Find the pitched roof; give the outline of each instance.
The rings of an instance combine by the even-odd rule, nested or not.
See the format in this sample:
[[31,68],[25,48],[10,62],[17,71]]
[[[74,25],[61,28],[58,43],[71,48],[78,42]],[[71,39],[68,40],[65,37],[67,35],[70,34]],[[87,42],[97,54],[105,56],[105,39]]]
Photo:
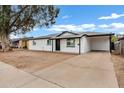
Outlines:
[[58,35],[57,36],[57,37],[60,36],[65,33],[69,33],[73,35],[78,35],[78,33],[71,32],[67,31],[65,31],[63,32]]
[[41,36],[33,38],[31,39],[46,39],[49,38],[47,39],[54,37],[55,37],[61,33],[56,33],[54,34],[50,34],[45,36]]
[[[32,38],[30,39],[54,39],[67,38],[75,38],[85,36],[91,37],[94,36],[105,36],[114,35],[112,33],[108,33],[94,32],[73,32],[66,31],[58,33],[54,34],[50,34],[45,36],[43,36]],[[60,36],[65,33],[70,33],[73,35]]]
[[96,32],[79,32],[78,34],[90,36],[97,35],[110,35],[114,33],[108,33]]

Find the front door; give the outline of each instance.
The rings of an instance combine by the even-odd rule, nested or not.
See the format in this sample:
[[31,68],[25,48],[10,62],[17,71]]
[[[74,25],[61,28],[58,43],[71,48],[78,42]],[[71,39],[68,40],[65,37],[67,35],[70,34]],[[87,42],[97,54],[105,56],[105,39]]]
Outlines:
[[56,39],[56,50],[59,51],[60,51],[60,39]]

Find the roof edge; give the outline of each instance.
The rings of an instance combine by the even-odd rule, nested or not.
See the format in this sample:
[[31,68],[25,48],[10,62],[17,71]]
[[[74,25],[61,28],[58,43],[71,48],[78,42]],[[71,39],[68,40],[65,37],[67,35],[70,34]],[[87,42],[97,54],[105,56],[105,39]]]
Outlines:
[[[102,36],[110,36],[115,34],[113,33],[107,33],[109,34],[104,34],[92,35],[83,34],[82,36],[69,37],[64,37],[60,39],[66,38],[77,38],[78,37],[79,38],[85,36],[89,37]],[[59,39],[58,36],[59,36],[64,33],[69,32],[69,33],[73,33],[73,32],[66,31],[61,33],[60,34],[53,38],[54,37],[45,37],[37,38],[39,37],[35,38],[31,38],[27,40],[33,40],[46,39]],[[76,34],[75,32],[75,35],[79,35],[80,34]]]
[[114,33],[110,33],[108,34],[104,34],[92,35],[86,35],[89,37],[101,36],[110,36],[114,35]]
[[78,34],[73,32],[67,31],[63,31],[63,32],[56,36],[57,37],[58,37],[63,34],[66,33],[70,33],[76,35],[80,35]]

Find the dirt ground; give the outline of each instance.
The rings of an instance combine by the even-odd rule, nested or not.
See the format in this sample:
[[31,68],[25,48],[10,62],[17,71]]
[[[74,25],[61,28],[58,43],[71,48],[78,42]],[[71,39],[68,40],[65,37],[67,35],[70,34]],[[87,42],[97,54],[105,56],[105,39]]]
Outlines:
[[[8,64],[15,66],[15,67],[23,70],[27,72],[32,73],[37,71],[51,66],[62,62],[65,60],[66,60],[75,56],[78,56],[74,54],[57,53],[41,52],[34,51],[22,50],[13,50],[15,51],[7,52],[0,52],[0,61],[2,61]],[[112,60],[114,64],[115,71],[116,73],[119,85],[119,87],[124,87],[124,55],[123,57],[119,55],[116,55],[112,54]]]
[[75,56],[77,55],[71,54],[56,53],[42,52],[33,51],[23,50],[13,50],[15,51],[7,52],[0,52],[0,60],[8,64],[15,66],[17,68],[24,70],[24,71],[32,73],[39,70],[43,69],[52,65],[54,65],[64,61],[65,60]]
[[112,61],[113,61],[116,74],[118,81],[119,86],[120,88],[124,88],[124,56],[123,56],[112,54]]

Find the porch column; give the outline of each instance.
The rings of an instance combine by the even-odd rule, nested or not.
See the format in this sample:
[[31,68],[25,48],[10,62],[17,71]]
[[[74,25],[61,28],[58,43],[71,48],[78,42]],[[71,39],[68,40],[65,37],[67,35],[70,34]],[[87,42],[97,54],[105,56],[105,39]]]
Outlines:
[[81,54],[81,40],[79,36],[79,54]]
[[109,44],[110,52],[111,53],[112,52],[111,49],[111,34],[109,37],[110,46]]
[[52,53],[53,51],[53,38],[52,40]]

